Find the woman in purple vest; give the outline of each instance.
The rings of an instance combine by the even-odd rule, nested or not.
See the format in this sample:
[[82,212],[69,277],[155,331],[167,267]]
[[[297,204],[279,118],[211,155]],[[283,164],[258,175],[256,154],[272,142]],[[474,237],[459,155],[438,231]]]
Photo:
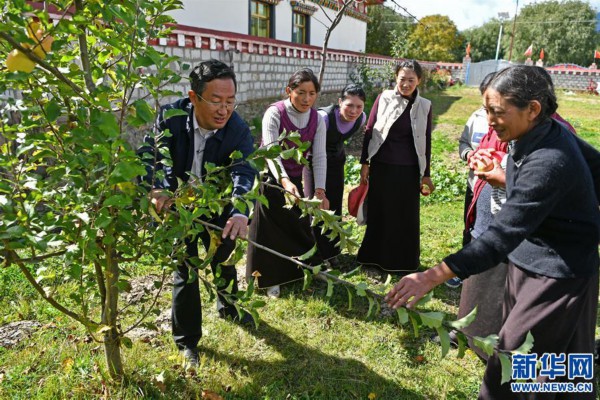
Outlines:
[[[297,207],[287,208],[283,189],[299,197],[303,197],[302,165],[291,159],[277,158],[268,162],[268,172],[265,179],[269,185],[263,185],[263,194],[268,199],[269,208],[257,203],[250,229],[250,238],[260,244],[289,256],[299,256],[309,251],[316,243],[307,217],[301,217],[301,210]],[[266,111],[262,121],[262,145],[268,146],[277,142],[282,132],[299,131],[302,141],[311,143],[305,154],[311,152],[315,184],[314,197],[322,201],[321,208],[328,208],[329,204],[325,194],[326,172],[326,129],[323,120],[313,107],[320,89],[318,79],[310,69],[306,68],[293,73],[286,88],[288,99],[274,103]],[[250,277],[254,272],[258,272],[257,280],[259,288],[267,288],[269,297],[278,297],[280,293],[280,285],[304,278],[303,271],[294,264],[249,244],[247,259],[247,276]],[[312,264],[320,264],[322,260],[320,255],[316,255],[307,261]],[[292,142],[286,140],[288,147],[296,147]]]
[[[344,169],[346,161],[345,143],[349,141],[352,136],[358,132],[362,132],[366,121],[366,115],[363,111],[366,95],[362,87],[356,84],[348,84],[342,91],[337,104],[319,108],[319,113],[324,121],[326,129],[326,148],[327,162],[326,189],[327,197],[330,203],[330,209],[335,215],[342,216],[342,210],[345,178]],[[337,245],[339,237],[331,239],[328,236],[330,232],[321,233],[323,227],[319,223],[313,230],[321,256],[333,266],[338,264],[337,256],[340,254],[341,250]],[[304,179],[305,194],[310,198],[313,192],[314,184],[312,169],[306,167]]]

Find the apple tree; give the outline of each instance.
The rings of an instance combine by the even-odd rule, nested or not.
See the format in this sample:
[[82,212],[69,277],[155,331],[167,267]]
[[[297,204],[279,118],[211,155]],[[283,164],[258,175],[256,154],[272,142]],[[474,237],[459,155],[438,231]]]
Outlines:
[[[136,310],[119,304],[119,294],[130,288],[131,268],[144,263],[162,269],[164,278],[183,251],[178,244],[189,228],[189,222],[173,218],[166,229],[155,228],[156,220],[149,214],[146,189],[136,184],[136,177],[145,173],[142,163],[127,139],[128,133],[151,125],[154,118],[154,106],[163,95],[171,94],[163,87],[182,78],[172,68],[178,61],[161,53],[147,44],[148,38],[166,34],[169,18],[163,13],[181,4],[178,0],[159,0],[106,2],[81,0],[44,2],[15,1],[7,2],[0,14],[0,62],[7,67],[0,70],[0,92],[4,93],[1,106],[0,173],[0,255],[3,268],[18,268],[44,299],[60,311],[82,324],[93,338],[104,345],[109,375],[114,378],[122,377],[121,346],[130,344],[125,335],[129,329],[141,324],[154,307],[156,299],[150,296]],[[135,98],[135,93],[145,93],[145,98]]]

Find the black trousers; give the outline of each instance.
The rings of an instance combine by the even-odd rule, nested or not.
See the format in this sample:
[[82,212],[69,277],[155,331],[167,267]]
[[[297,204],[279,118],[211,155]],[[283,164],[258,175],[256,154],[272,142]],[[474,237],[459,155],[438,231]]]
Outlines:
[[[176,344],[179,349],[186,347],[192,348],[196,347],[202,335],[201,327],[202,323],[202,311],[199,287],[199,281],[196,277],[190,282],[190,267],[183,262],[173,274],[172,315],[172,333]],[[228,259],[235,247],[235,242],[227,237],[218,248],[211,262],[211,267],[217,283],[217,290],[226,289],[232,281],[232,294],[238,291],[236,268],[232,265],[219,265]],[[198,238],[185,240],[187,258],[198,257]],[[229,218],[230,214],[227,210],[222,215],[209,221],[211,223],[223,227]],[[210,234],[205,230],[198,235],[207,251],[210,244]],[[219,298],[223,304],[227,305],[225,298],[219,294]],[[216,232],[220,236],[222,232]]]
[[[474,196],[474,194],[470,186],[467,183],[466,188],[464,205],[463,220],[464,226],[466,226],[466,219],[469,208]],[[472,240],[470,231],[465,228],[463,231],[463,236],[462,245],[464,246]]]

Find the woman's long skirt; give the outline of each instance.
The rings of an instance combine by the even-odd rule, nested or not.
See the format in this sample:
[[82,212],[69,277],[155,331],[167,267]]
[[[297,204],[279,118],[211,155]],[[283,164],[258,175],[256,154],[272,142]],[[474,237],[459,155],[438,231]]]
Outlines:
[[[257,203],[249,231],[249,238],[261,245],[288,256],[299,256],[305,254],[315,246],[315,240],[310,225],[308,217],[302,217],[299,207],[285,208],[286,202],[280,185],[276,184],[274,179],[269,175],[267,182],[278,187],[262,185],[262,193],[268,200],[269,208]],[[304,275],[302,268],[292,262],[249,244],[248,248],[246,273],[248,278],[256,271],[260,275],[256,278],[259,288],[264,288],[287,283],[297,280],[303,279]],[[322,260],[318,253],[304,263],[315,265],[320,264]],[[289,178],[297,187],[302,194],[302,178]]]
[[362,264],[372,264],[389,273],[413,272],[419,267],[420,245],[420,175],[418,166],[403,166],[381,163],[371,162],[369,180],[367,225],[365,234],[357,256],[357,261]]
[[[457,318],[462,318],[469,314],[477,306],[477,313],[474,321],[468,326],[461,331],[472,336],[486,337],[491,334],[498,334],[502,326],[503,316],[503,306],[504,294],[506,283],[507,263],[500,263],[497,266],[477,275],[473,275],[463,281]],[[473,345],[472,339],[469,339],[469,346],[477,355],[487,362],[488,356],[484,351]]]
[[[336,215],[341,217],[343,206],[344,182],[344,169],[346,158],[345,154],[338,156],[327,154],[326,196],[329,201],[330,205],[329,209]],[[331,239],[327,236],[331,231],[322,232],[322,224],[318,224],[313,227],[313,232],[316,239],[318,250],[323,259],[328,260],[337,256],[342,252],[338,245],[339,241],[339,236]],[[311,167],[307,167],[304,171],[305,195],[308,197],[312,197],[314,193],[314,181]]]
[[596,399],[596,385],[593,373],[594,336],[598,301],[598,272],[589,277],[580,278],[556,279],[535,274],[521,269],[509,262],[504,303],[504,311],[505,319],[499,334],[499,349],[514,350],[524,342],[528,332],[533,335],[534,343],[531,352],[537,354],[538,362],[544,353],[560,355],[565,354],[565,376],[557,376],[554,381],[549,381],[548,376],[537,375],[537,382],[563,382],[568,381],[569,355],[578,353],[589,356],[590,363],[578,363],[577,374],[588,372],[592,374],[592,379],[587,380],[580,377],[569,381],[574,383],[585,382],[593,384],[593,392],[586,393],[512,393],[510,382],[501,385],[501,365],[498,357],[494,355],[489,358],[478,398],[487,400],[494,399],[502,400],[509,399]]

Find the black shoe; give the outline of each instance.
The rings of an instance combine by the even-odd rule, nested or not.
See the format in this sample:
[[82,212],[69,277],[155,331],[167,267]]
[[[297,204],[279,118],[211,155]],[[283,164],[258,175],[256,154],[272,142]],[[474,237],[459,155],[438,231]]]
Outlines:
[[197,348],[193,348],[185,347],[182,352],[183,358],[184,358],[183,363],[184,369],[195,368],[197,368],[199,364],[199,354]]
[[225,319],[230,319],[234,322],[245,326],[252,327],[256,327],[254,320],[250,314],[250,313],[242,309],[240,311],[244,313],[241,317],[234,305],[228,305],[223,307],[218,310],[219,317]]
[[462,281],[461,279],[457,277],[452,277],[454,278],[451,278],[445,282],[445,285],[451,288],[457,288],[461,286],[462,285]]

